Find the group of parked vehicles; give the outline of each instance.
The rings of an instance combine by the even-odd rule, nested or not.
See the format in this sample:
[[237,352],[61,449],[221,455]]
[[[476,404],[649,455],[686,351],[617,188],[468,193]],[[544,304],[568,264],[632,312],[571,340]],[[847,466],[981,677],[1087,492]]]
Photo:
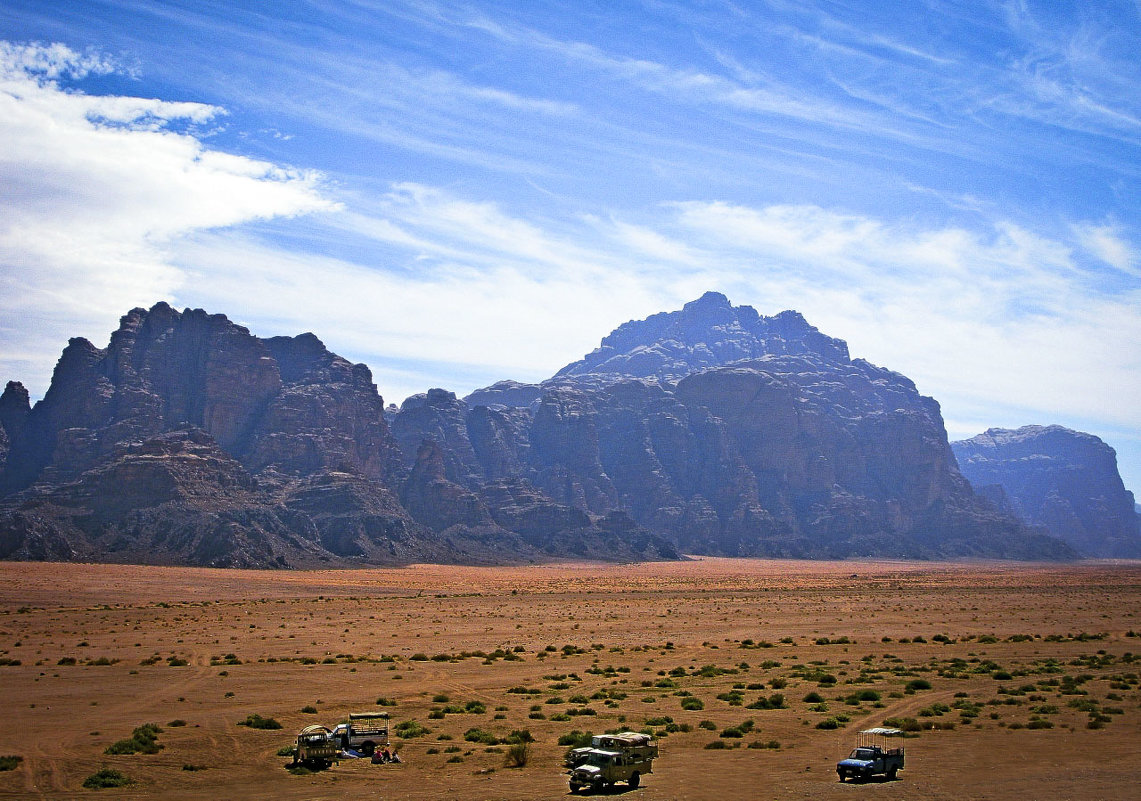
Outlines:
[[322,725],[306,726],[297,736],[293,752],[293,764],[300,764],[310,767],[324,768],[339,760],[342,752],[351,750],[370,758],[380,749],[387,749],[389,742],[389,714],[367,712],[363,713],[350,713],[347,721],[341,722],[331,729]]
[[[586,790],[599,793],[620,781],[632,788],[638,788],[643,776],[652,773],[653,760],[659,756],[658,745],[648,734],[630,731],[592,736],[590,745],[568,751],[564,765],[572,794]],[[389,744],[389,717],[387,713],[349,713],[348,719],[331,728],[320,725],[306,726],[297,736],[293,752],[293,763],[322,768],[339,761],[343,752],[351,751],[370,758],[381,749],[387,751]],[[893,781],[904,766],[904,747],[889,747],[889,740],[904,736],[899,729],[873,728],[858,733],[855,747],[848,757],[838,762],[836,769],[841,782],[883,776]]]

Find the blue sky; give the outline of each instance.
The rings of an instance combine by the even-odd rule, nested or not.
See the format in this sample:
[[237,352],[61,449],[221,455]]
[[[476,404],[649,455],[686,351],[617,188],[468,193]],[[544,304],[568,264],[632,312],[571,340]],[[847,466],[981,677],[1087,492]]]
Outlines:
[[906,374],[940,402],[952,439],[993,427],[1059,423],[1097,434],[1116,448],[1128,488],[1141,486],[1141,2],[462,2],[6,2],[0,9],[0,378],[21,380],[39,396],[68,336],[83,335],[103,346],[122,312],[159,301],[222,312],[265,336],[313,330],[335,351],[368,364],[387,402],[439,385],[463,393],[502,378],[539,381],[589,350],[620,322],[676,307],[712,288],[767,315],[794,307],[826,333],[846,339],[853,354]]

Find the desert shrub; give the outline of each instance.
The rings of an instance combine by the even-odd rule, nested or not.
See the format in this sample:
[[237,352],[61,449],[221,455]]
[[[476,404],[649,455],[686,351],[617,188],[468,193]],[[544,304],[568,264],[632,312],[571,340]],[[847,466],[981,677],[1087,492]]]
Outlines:
[[397,724],[393,728],[393,732],[399,737],[405,739],[410,739],[428,734],[431,730],[414,720],[408,720]]
[[294,748],[290,745],[280,747],[276,753],[276,756],[281,757],[287,757],[292,756]]
[[713,721],[709,720],[704,720],[699,722],[698,726],[699,728],[714,731],[717,729],[716,725]]
[[818,692],[812,691],[805,695],[802,700],[807,703],[819,703],[823,702],[823,698]]
[[681,707],[683,710],[698,711],[704,709],[704,703],[698,698],[691,696],[687,697],[683,697],[681,701]]
[[474,727],[467,730],[464,734],[464,739],[469,742],[482,743],[488,745],[495,745],[499,743],[499,738],[492,733],[479,728]]
[[16,769],[23,760],[23,756],[13,755],[6,755],[4,756],[0,756],[0,772],[5,771],[11,771]]
[[530,747],[529,742],[525,741],[512,743],[508,748],[504,756],[504,765],[509,768],[521,768],[527,765],[530,753]]
[[932,688],[932,686],[930,682],[924,679],[914,679],[905,684],[905,689],[912,692],[920,690],[928,690]]
[[126,786],[132,783],[132,780],[117,770],[107,768],[102,769],[84,779],[83,785],[85,788],[92,789],[114,788]]
[[557,742],[559,746],[568,746],[572,748],[585,747],[591,744],[593,733],[588,731],[582,731],[575,729],[560,736]]
[[304,714],[316,714],[318,711],[315,706],[307,705],[301,708],[300,712]]
[[187,660],[174,656],[170,656],[167,660],[169,666],[174,667],[181,667],[186,666],[189,664]]
[[470,700],[464,705],[463,712],[471,714],[486,714],[486,708],[485,704],[477,700]]
[[380,706],[387,707],[394,707],[398,704],[395,700],[387,697],[381,697],[377,699],[376,704]]
[[720,750],[728,748],[725,742],[721,740],[717,740],[709,743],[704,746],[705,749],[710,750]]
[[780,709],[785,707],[785,700],[783,694],[779,693],[774,693],[767,698],[763,696],[759,697],[756,701],[746,707],[752,709]]
[[281,723],[272,717],[266,718],[254,713],[247,716],[244,721],[240,721],[237,725],[246,726],[253,729],[276,730],[283,728]]
[[183,727],[187,725],[186,721],[182,719],[176,719],[168,722],[167,726],[172,728]]
[[825,730],[834,730],[840,728],[841,723],[834,717],[830,717],[818,722],[815,728]]
[[451,699],[447,694],[443,693],[435,694],[432,699],[433,703],[448,703]]
[[196,771],[205,770],[207,766],[201,765],[196,765],[191,763],[187,763],[182,766],[182,770],[192,772]]
[[162,747],[157,741],[157,736],[162,730],[157,724],[149,723],[136,728],[132,733],[131,737],[117,741],[108,747],[104,752],[109,755],[118,755],[139,753],[150,754],[157,753]]

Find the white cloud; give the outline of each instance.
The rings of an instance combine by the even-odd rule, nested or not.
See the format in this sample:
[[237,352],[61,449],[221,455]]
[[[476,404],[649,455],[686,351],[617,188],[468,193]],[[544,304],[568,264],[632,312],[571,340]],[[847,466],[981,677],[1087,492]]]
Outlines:
[[1117,227],[1109,225],[1077,224],[1074,229],[1082,246],[1096,258],[1122,272],[1137,276],[1141,274],[1137,267],[1138,261],[1137,251],[1126,239]]
[[318,176],[208,149],[191,133],[171,130],[172,123],[202,124],[220,116],[222,110],[208,105],[119,96],[94,96],[61,86],[59,80],[109,72],[114,65],[95,53],[79,54],[62,45],[0,45],[0,197],[0,333],[6,343],[0,365],[9,377],[25,379],[41,392],[50,363],[29,363],[43,353],[38,343],[81,334],[101,342],[119,315],[131,307],[171,296],[184,282],[184,273],[169,260],[170,250],[181,237],[194,231],[333,208],[320,194]]

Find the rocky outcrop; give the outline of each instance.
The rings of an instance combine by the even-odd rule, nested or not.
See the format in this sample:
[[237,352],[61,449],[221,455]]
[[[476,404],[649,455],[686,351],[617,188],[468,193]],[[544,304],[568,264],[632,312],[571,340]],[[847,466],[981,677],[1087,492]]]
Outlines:
[[[479,491],[484,483],[516,474],[528,447],[520,442],[523,424],[514,410],[472,409],[441,389],[405,402],[394,437],[369,369],[330,353],[314,334],[261,339],[224,317],[197,310],[177,311],[161,302],[149,310],[135,309],[126,314],[104,350],[81,338],[68,342],[44,399],[32,407],[25,388],[11,381],[0,399],[0,558],[73,559],[253,567],[307,566],[317,564],[439,562],[504,563],[548,558],[566,548],[531,544],[524,536],[496,522]],[[670,549],[633,524],[614,527],[614,536],[646,544],[645,555],[625,545],[617,558],[656,558]],[[590,517],[573,530],[598,537],[605,530]]]
[[556,378],[583,375],[614,375],[675,380],[696,371],[748,359],[777,355],[812,355],[831,362],[842,363],[849,361],[846,343],[822,334],[795,311],[785,311],[773,317],[763,317],[750,306],[734,307],[722,293],[708,292],[699,299],[686,304],[681,311],[655,314],[644,320],[625,323],[603,339],[600,347],[579,361],[566,366],[556,374]]
[[1014,430],[993,428],[973,438],[951,444],[962,472],[981,493],[1002,497],[1009,508],[1025,522],[1045,528],[1084,555],[1099,557],[1141,557],[1141,534],[1132,493],[1126,490],[1117,469],[1116,452],[1096,436],[1057,426],[1034,426]]
[[561,504],[599,516],[617,510],[689,553],[833,558],[857,555],[1073,559],[1074,551],[1056,539],[1028,529],[1007,512],[975,494],[956,469],[937,402],[921,396],[908,378],[849,356],[845,343],[822,334],[792,311],[765,318],[748,307],[733,307],[722,294],[709,293],[680,310],[625,324],[604,339],[600,348],[537,386],[504,381],[466,397],[469,404],[513,413],[518,475]]
[[268,567],[425,561],[499,564],[557,557],[622,560],[677,558],[679,553],[826,558],[854,556],[1072,558],[1075,551],[1054,537],[1029,529],[1001,507],[1002,495],[988,488],[977,496],[956,468],[937,404],[901,375],[849,357],[846,344],[819,332],[794,311],[766,317],[710,292],[682,309],[625,324],[604,339],[600,348],[541,384],[499,383],[463,398],[434,388],[386,410],[368,369],[329,352],[314,334],[261,339],[219,315],[158,305],[127,313],[105,349],[76,338],[64,350],[45,398],[31,407],[24,387],[11,382],[0,398],[0,558],[79,559]]

